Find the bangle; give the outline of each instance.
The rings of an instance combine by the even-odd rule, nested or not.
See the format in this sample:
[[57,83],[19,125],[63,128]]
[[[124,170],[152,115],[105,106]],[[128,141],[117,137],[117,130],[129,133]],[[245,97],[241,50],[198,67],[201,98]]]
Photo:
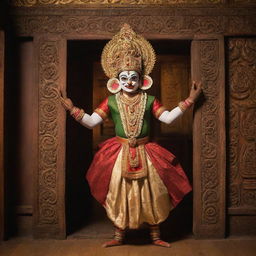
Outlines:
[[188,98],[183,102],[185,103],[187,107],[191,107],[192,104],[193,106],[193,102],[191,102]]
[[186,111],[188,107],[184,102],[185,101],[181,101],[181,103],[180,101],[178,105],[182,112],[185,112]]
[[73,107],[70,113],[73,118],[77,121],[79,121],[83,118],[84,114],[85,113],[83,109],[80,109],[76,107]]

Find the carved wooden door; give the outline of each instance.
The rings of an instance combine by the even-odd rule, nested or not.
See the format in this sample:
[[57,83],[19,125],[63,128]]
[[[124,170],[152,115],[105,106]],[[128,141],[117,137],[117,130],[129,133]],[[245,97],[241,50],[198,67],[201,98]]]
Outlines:
[[203,95],[196,105],[195,110],[193,130],[193,182],[194,207],[193,216],[194,222],[193,229],[196,237],[223,238],[225,235],[225,229],[226,207],[225,203],[226,191],[226,171],[225,118],[225,103],[224,58],[224,42],[223,38],[218,36],[208,37],[205,36],[192,42],[191,54],[192,80],[202,81],[203,89]]
[[[228,41],[228,88],[229,90],[228,105],[229,114],[228,119],[229,123],[228,138],[228,158],[229,162],[228,175],[229,188],[228,197],[228,212],[230,216],[230,233],[238,233],[255,234],[255,226],[253,227],[252,223],[256,223],[256,88],[255,84],[256,70],[256,37],[252,38],[230,38]],[[244,226],[243,230],[238,226]]]

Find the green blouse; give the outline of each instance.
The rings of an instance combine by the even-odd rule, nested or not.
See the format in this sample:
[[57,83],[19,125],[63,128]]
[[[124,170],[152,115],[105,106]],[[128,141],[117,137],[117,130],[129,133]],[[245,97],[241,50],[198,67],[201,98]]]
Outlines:
[[[110,112],[111,117],[114,122],[116,135],[120,137],[127,138],[125,134],[123,126],[117,104],[115,95],[112,95],[108,97],[108,105]],[[139,134],[138,138],[141,138],[149,135],[150,129],[150,123],[152,107],[155,97],[150,95],[147,95],[147,100],[145,112],[143,120],[143,123],[140,135]]]

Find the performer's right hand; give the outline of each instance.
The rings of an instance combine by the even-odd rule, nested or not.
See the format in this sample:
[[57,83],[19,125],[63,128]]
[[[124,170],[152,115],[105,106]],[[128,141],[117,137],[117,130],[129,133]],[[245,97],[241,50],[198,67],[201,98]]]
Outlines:
[[60,100],[62,104],[62,105],[65,109],[66,110],[70,111],[72,110],[74,106],[72,101],[71,99],[66,97],[65,93],[63,93],[60,89],[59,93],[60,91]]

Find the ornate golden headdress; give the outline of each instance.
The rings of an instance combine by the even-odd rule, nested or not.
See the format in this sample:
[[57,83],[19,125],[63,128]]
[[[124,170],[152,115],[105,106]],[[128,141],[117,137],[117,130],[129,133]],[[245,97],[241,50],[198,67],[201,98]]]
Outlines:
[[147,75],[151,72],[154,66],[155,62],[155,53],[150,43],[145,39],[141,36],[135,33],[128,24],[124,24],[119,33],[118,33],[108,42],[104,48],[102,53],[101,60],[102,66],[105,73],[109,78],[113,78],[117,77],[120,72],[125,70],[130,72],[131,70],[139,72],[140,74]]

